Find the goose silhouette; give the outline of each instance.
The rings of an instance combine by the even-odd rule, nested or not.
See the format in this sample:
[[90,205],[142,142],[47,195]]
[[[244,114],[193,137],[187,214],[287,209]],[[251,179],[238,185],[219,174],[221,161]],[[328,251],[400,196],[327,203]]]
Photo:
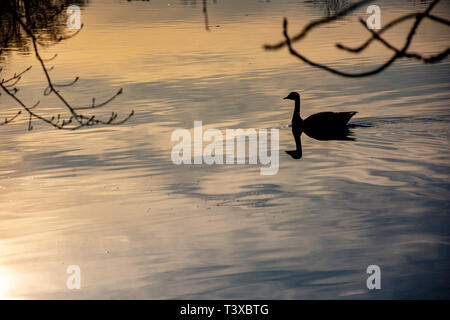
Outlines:
[[303,132],[310,137],[317,140],[356,140],[350,135],[352,134],[347,125],[349,121],[357,112],[322,112],[314,114],[303,120],[300,115],[300,94],[296,92],[292,92],[283,99],[295,100],[295,107],[292,119],[292,131],[296,145],[296,150],[290,151],[285,151],[295,159],[299,159],[302,157],[301,136]]

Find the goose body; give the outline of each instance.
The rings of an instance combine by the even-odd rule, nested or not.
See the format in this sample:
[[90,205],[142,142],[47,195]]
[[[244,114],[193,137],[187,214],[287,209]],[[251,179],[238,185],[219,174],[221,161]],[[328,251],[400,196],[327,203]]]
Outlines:
[[352,116],[358,112],[321,112],[312,115],[307,118],[303,121],[303,127],[312,129],[320,127],[324,129],[337,128],[346,126]]
[[292,92],[283,99],[295,100],[295,107],[292,119],[292,129],[294,136],[299,135],[304,132],[309,136],[318,140],[352,140],[354,139],[348,136],[350,132],[349,131],[347,125],[349,121],[357,112],[322,112],[314,114],[303,120],[300,115],[300,95],[296,92]]

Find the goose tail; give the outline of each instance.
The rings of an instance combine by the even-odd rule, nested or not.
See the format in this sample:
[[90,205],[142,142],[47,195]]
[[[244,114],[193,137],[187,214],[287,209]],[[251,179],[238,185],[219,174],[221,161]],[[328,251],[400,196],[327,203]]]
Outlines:
[[354,115],[358,113],[355,111],[350,111],[352,112],[348,112],[344,113],[345,117],[344,116],[345,122],[346,125]]

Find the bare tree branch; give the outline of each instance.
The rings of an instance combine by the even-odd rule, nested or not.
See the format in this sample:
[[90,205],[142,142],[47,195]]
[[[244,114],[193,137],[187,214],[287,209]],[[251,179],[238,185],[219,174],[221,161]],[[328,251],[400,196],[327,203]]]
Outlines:
[[11,122],[19,116],[22,112],[20,109],[14,116],[8,119],[9,118],[5,118],[3,122],[0,122],[0,126],[4,125],[10,122]]
[[[32,68],[30,67],[19,73],[7,79],[0,80],[0,88],[25,110],[29,114],[28,126],[28,130],[33,129],[32,120],[36,118],[58,129],[75,130],[85,126],[102,125],[117,125],[122,124],[128,120],[134,115],[134,110],[121,120],[118,120],[118,115],[114,111],[107,119],[97,119],[95,115],[83,115],[76,110],[99,108],[108,104],[124,91],[121,88],[112,96],[100,104],[95,104],[95,98],[92,98],[92,104],[88,107],[73,107],[56,88],[72,86],[79,80],[78,76],[71,82],[64,84],[57,84],[52,81],[49,72],[52,68],[47,68],[45,62],[55,59],[56,55],[49,59],[43,59],[38,49],[39,40],[35,34],[29,26],[34,24],[31,17],[27,12],[27,3],[24,1],[25,13],[27,19],[27,23],[23,22],[24,15],[21,15],[17,10],[11,9],[11,13],[27,36],[31,39],[32,46],[36,57],[44,74],[47,83],[47,87],[44,91],[44,95],[54,94],[70,114],[70,119],[62,119],[61,114],[48,118],[45,117],[32,110],[39,104],[39,101],[31,107],[28,107],[17,95],[18,90],[16,86],[24,74]],[[21,110],[15,116],[5,119],[2,125],[9,123],[18,117],[21,113]],[[58,41],[69,38],[58,37]],[[77,32],[71,36],[77,35]]]
[[[404,15],[390,22],[382,29],[378,33],[368,28],[364,20],[360,18],[360,23],[373,35],[360,46],[355,48],[351,48],[338,43],[336,45],[339,49],[354,53],[359,53],[365,49],[375,40],[380,42],[387,48],[393,52],[393,56],[379,66],[367,72],[356,73],[352,73],[341,71],[323,64],[317,63],[307,58],[292,47],[292,43],[300,40],[306,36],[308,32],[320,25],[328,23],[339,19],[370,1],[365,0],[354,4],[330,17],[325,18],[313,21],[303,28],[302,32],[293,37],[288,36],[288,21],[284,17],[283,26],[283,31],[284,41],[274,45],[265,45],[264,49],[271,50],[279,49],[286,45],[291,54],[309,65],[322,69],[337,75],[347,77],[363,77],[373,75],[379,73],[387,68],[398,59],[406,58],[419,60],[425,63],[436,63],[441,61],[447,57],[450,53],[450,47],[434,55],[426,56],[417,53],[407,52],[418,27],[423,20],[427,18],[435,22],[450,26],[450,21],[430,14],[431,10],[440,0],[433,0],[425,11]],[[402,49],[398,49],[381,37],[382,33],[401,22],[415,17],[414,23],[409,31]]]
[[[419,15],[424,14],[421,12],[413,13],[402,16],[390,22],[383,27],[380,31],[376,33],[375,31],[368,29],[371,31],[379,35],[380,35],[391,28],[397,24],[409,19],[417,17]],[[363,50],[368,47],[375,38],[374,36],[371,37],[359,47],[351,48],[339,43],[335,45],[340,49],[345,50],[351,52],[357,53]],[[444,24],[448,26],[450,25],[450,21],[444,19],[430,14],[426,16],[432,20],[436,22]],[[367,27],[367,26],[364,22],[364,26]]]
[[[367,3],[368,3],[374,0],[363,0],[348,7],[342,10],[331,16],[324,18],[314,20],[304,27],[301,32],[291,38],[290,39],[290,43],[296,42],[302,39],[306,36],[308,32],[317,27],[323,24],[326,24],[340,19],[344,17]],[[281,48],[287,45],[287,41],[282,41],[273,45],[268,44],[264,45],[264,49],[269,50],[276,50]]]

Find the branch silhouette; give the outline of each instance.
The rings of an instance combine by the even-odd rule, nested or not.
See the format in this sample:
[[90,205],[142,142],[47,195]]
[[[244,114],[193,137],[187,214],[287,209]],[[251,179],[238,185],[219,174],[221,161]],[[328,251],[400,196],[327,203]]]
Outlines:
[[[9,8],[15,20],[31,41],[35,56],[38,61],[47,82],[47,86],[44,91],[44,95],[47,96],[51,94],[55,95],[62,105],[69,113],[71,117],[63,117],[60,113],[49,118],[45,117],[33,109],[39,105],[39,101],[32,106],[28,106],[16,95],[19,90],[16,86],[22,78],[24,74],[30,70],[31,66],[7,79],[3,78],[0,82],[0,88],[10,97],[23,108],[29,116],[28,125],[28,131],[33,128],[32,121],[35,119],[42,121],[58,129],[75,130],[83,127],[97,125],[117,125],[122,124],[133,116],[134,110],[122,119],[118,121],[118,113],[112,112],[110,116],[105,119],[99,119],[94,115],[85,115],[79,112],[79,110],[96,109],[107,105],[123,92],[122,87],[112,96],[101,103],[95,104],[95,98],[92,98],[92,102],[90,106],[86,107],[76,107],[71,105],[57,88],[73,86],[78,80],[78,76],[71,82],[63,84],[54,83],[49,73],[51,69],[46,66],[46,62],[55,59],[56,55],[49,59],[43,59],[39,51],[39,45],[43,45],[33,31],[33,21],[29,14],[21,15],[17,9],[16,11],[14,6],[10,6]],[[22,110],[17,112],[14,116],[4,119],[0,124],[1,126],[11,122],[16,119],[22,114]],[[69,38],[61,36],[57,38],[57,42]],[[27,2],[22,2],[26,9],[23,11],[28,12],[27,7]],[[76,35],[79,31],[69,37]],[[23,19],[27,19],[25,23]]]
[[[292,43],[302,40],[312,30],[317,27],[340,19],[364,5],[373,0],[363,0],[352,5],[342,10],[331,16],[325,18],[314,20],[305,26],[301,32],[291,37],[288,34],[288,20],[284,17],[283,26],[283,32],[284,40],[278,43],[272,45],[268,44],[264,45],[264,49],[269,50],[277,50],[287,46],[291,55],[314,67],[322,69],[334,74],[345,77],[362,77],[374,75],[381,72],[386,69],[397,60],[402,58],[415,59],[427,63],[438,63],[447,57],[450,53],[450,47],[436,54],[428,56],[408,51],[417,29],[422,21],[426,18],[434,22],[450,26],[450,21],[440,17],[430,14],[431,11],[440,0],[433,0],[426,9],[422,12],[411,13],[400,17],[390,22],[383,28],[377,32],[368,28],[365,22],[362,18],[359,19],[360,23],[371,33],[371,37],[361,45],[355,48],[351,48],[339,43],[335,44],[337,48],[352,53],[359,53],[366,49],[373,41],[377,41],[381,43],[388,49],[394,52],[389,59],[379,66],[369,71],[357,73],[350,73],[339,70],[329,66],[312,61],[293,48]],[[386,31],[399,23],[409,19],[415,19],[414,23],[409,31],[402,49],[398,49],[380,36]]]

